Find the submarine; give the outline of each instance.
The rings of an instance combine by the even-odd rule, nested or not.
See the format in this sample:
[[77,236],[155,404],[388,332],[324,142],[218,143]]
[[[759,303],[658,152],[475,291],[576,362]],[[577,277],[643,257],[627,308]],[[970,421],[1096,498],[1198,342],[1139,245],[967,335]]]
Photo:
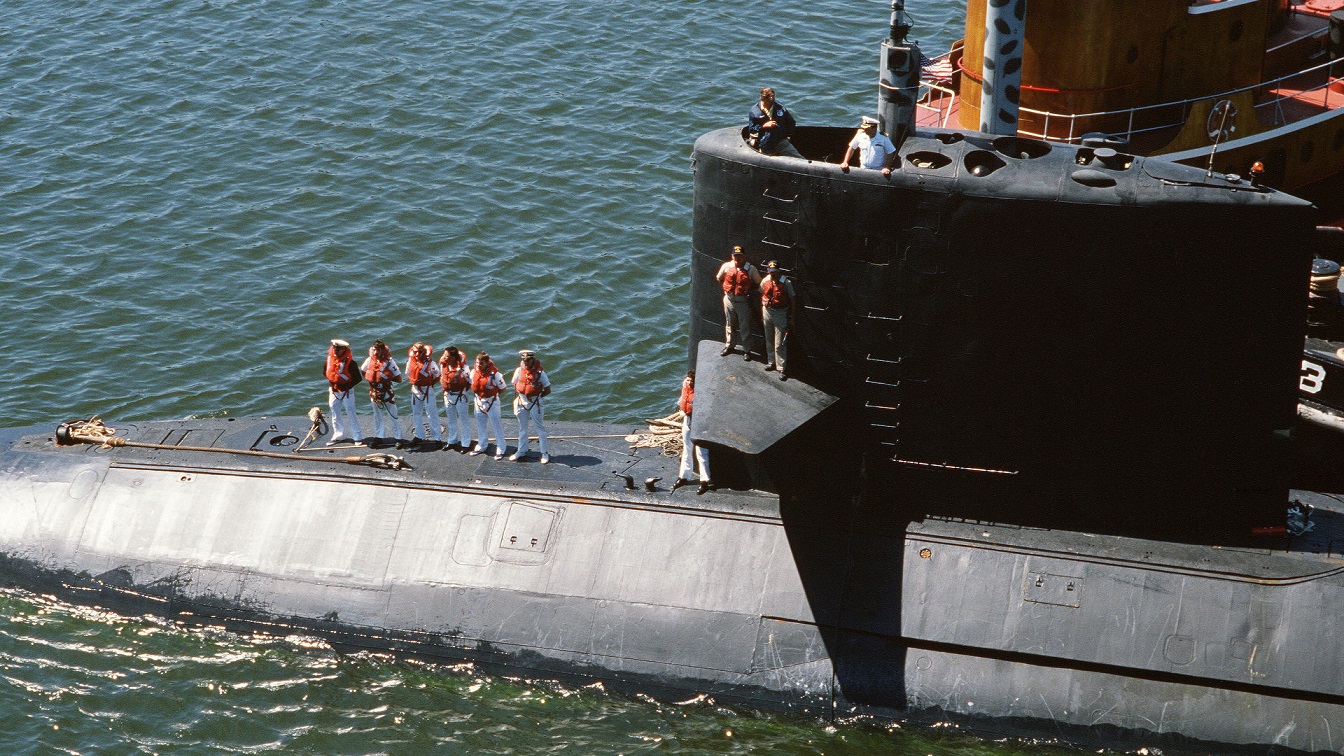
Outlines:
[[[799,126],[791,140],[803,157],[760,154],[736,127],[712,131],[695,141],[687,364],[698,372],[692,438],[710,448],[715,491],[671,490],[677,462],[653,448],[630,447],[643,426],[552,422],[550,465],[418,450],[372,450],[322,446],[332,433],[320,415],[113,422],[93,419],[0,431],[0,581],[76,602],[267,634],[312,634],[343,650],[372,650],[476,665],[508,674],[595,681],[660,697],[691,693],[827,718],[954,719],[982,732],[1035,732],[1071,742],[1213,744],[1315,751],[1344,750],[1344,636],[1330,620],[1344,601],[1344,484],[1330,476],[1328,457],[1306,475],[1294,431],[1317,210],[1310,204],[1243,177],[1121,152],[1109,145],[1050,143],[1013,134],[1012,54],[1025,3],[989,3],[1007,60],[986,70],[987,121],[979,130],[915,128],[920,54],[899,0],[880,54],[878,116],[899,150],[892,174],[838,165],[855,126]],[[713,275],[735,245],[755,263],[776,259],[794,281],[799,307],[790,335],[790,381],[739,355],[722,355],[722,291]]]

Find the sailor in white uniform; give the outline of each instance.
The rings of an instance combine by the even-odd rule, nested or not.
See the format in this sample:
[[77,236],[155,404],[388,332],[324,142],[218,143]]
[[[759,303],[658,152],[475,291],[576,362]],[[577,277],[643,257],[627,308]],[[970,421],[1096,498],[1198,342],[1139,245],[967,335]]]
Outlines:
[[482,352],[478,355],[471,372],[472,390],[475,397],[475,424],[477,435],[477,444],[470,454],[474,456],[484,453],[488,445],[488,430],[494,433],[496,451],[494,457],[497,461],[503,459],[507,446],[503,429],[499,401],[500,396],[507,386],[502,375],[496,368],[487,353]]
[[408,362],[407,373],[411,386],[412,404],[412,442],[419,442],[419,433],[423,428],[426,432],[426,438],[432,437],[435,442],[442,443],[441,426],[435,398],[440,371],[438,364],[433,360],[432,345],[416,342],[408,351]]
[[513,374],[512,381],[516,394],[513,405],[519,424],[519,439],[517,449],[509,460],[518,461],[528,453],[530,446],[530,426],[535,425],[539,441],[540,464],[548,464],[550,460],[548,449],[548,436],[544,420],[543,399],[551,394],[551,384],[534,350],[520,350],[520,364]]
[[374,438],[393,438],[399,447],[403,444],[393,384],[402,381],[403,375],[388,347],[382,340],[376,340],[369,350],[369,356],[360,367],[364,377],[369,384],[369,390],[374,416]]
[[471,416],[473,401],[468,394],[471,385],[470,368],[465,362],[465,356],[454,346],[449,346],[439,359],[440,375],[447,429],[447,447],[463,452],[468,451],[472,440]]
[[331,339],[325,373],[329,383],[329,407],[331,415],[332,435],[328,445],[344,441],[352,441],[357,445],[362,445],[362,436],[357,415],[353,389],[361,380],[353,360],[349,343],[341,339]]

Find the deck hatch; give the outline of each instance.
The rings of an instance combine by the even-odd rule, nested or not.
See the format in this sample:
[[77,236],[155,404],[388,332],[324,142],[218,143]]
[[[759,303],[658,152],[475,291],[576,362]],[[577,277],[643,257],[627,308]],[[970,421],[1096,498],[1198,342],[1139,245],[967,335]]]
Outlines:
[[509,506],[504,527],[499,542],[499,549],[506,553],[543,554],[547,551],[557,512],[553,509],[520,502],[512,502]]
[[1056,575],[1045,573],[1029,573],[1024,590],[1024,602],[1080,608],[1084,582],[1083,578]]

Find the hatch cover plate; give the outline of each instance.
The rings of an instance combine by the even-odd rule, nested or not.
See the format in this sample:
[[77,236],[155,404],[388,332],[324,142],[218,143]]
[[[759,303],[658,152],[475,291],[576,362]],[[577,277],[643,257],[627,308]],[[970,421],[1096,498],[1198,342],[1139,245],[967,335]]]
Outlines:
[[1056,575],[1045,573],[1029,573],[1024,590],[1024,601],[1034,603],[1080,608],[1084,582],[1083,578]]

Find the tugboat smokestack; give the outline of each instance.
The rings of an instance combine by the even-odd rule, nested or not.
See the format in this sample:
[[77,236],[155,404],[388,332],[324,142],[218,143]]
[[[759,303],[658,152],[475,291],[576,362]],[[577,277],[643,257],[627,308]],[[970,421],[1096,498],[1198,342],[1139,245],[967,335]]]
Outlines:
[[1024,49],[1024,36],[1026,0],[990,0],[986,4],[986,36],[984,46],[980,130],[987,133],[1008,136],[1016,136],[1019,116],[1021,78]]
[[890,38],[883,42],[879,67],[879,92],[878,113],[882,129],[898,147],[914,129],[921,70],[922,54],[917,44],[906,40],[912,25],[904,9],[904,0],[891,0]]

